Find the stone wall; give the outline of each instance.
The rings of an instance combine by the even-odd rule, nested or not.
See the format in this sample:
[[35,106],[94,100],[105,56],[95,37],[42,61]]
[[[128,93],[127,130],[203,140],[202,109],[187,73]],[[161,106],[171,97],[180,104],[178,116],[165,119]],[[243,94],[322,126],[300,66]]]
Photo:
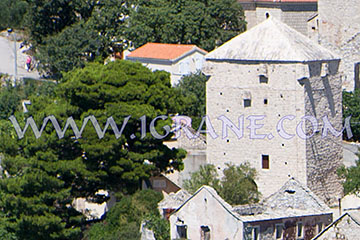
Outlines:
[[245,13],[245,17],[247,22],[247,30],[255,26],[265,20],[268,14],[273,17],[277,18],[306,36],[308,32],[307,27],[307,22],[310,17],[317,13],[317,3],[290,3],[292,4],[284,3],[280,3],[276,2],[274,3],[241,3],[243,7]]
[[[283,225],[283,234],[281,239],[297,239],[310,240],[323,229],[332,222],[332,218],[331,214],[323,214],[325,215],[311,216],[298,217],[283,219],[278,219],[247,223],[243,223],[247,227],[253,227],[257,226],[260,227],[260,239],[265,240],[271,240],[275,239],[276,225]],[[302,223],[303,228],[302,233],[302,237],[297,236],[298,232],[297,225],[298,223]]]
[[[342,189],[335,171],[342,161],[341,136],[321,139],[321,131],[312,138],[306,140],[302,138],[298,128],[304,116],[314,114],[320,124],[323,116],[328,115],[330,121],[337,130],[341,129],[342,114],[341,109],[341,78],[331,66],[331,75],[326,75],[326,64],[312,64],[310,68],[307,64],[261,64],[218,62],[208,62],[207,71],[211,76],[207,83],[207,113],[217,136],[214,140],[214,134],[207,133],[207,161],[215,165],[221,174],[227,163],[239,164],[249,162],[257,171],[258,175],[256,180],[260,192],[266,197],[278,190],[288,179],[293,177],[309,187],[325,201],[332,202],[342,195]],[[224,117],[232,121],[235,127],[243,130],[240,138],[228,128],[228,136],[224,135],[223,122]],[[260,118],[252,124],[260,125],[251,136],[251,119]],[[269,157],[269,169],[263,166],[264,155]],[[260,75],[267,77],[268,83],[260,83]],[[307,124],[304,133],[309,134],[311,127]],[[245,107],[245,100],[251,100],[251,106]],[[283,126],[283,131],[279,131],[278,126]]]
[[337,200],[343,196],[342,186],[337,175],[337,170],[343,162],[342,141],[342,133],[337,137],[329,132],[325,138],[324,133],[324,124],[323,117],[327,117],[333,127],[337,130],[342,129],[342,94],[341,87],[342,85],[341,78],[338,72],[338,61],[327,64],[318,63],[309,65],[310,78],[300,81],[304,85],[305,95],[305,107],[307,116],[314,116],[319,124],[317,132],[309,121],[306,121],[306,132],[309,136],[313,134],[313,137],[309,138],[306,143],[307,173],[308,183],[308,187],[323,200],[330,205],[337,204]]
[[[219,138],[214,139],[208,132],[207,137],[207,161],[215,165],[221,174],[227,163],[239,164],[248,162],[257,170],[258,176],[256,180],[260,191],[264,197],[268,196],[278,190],[288,179],[293,177],[306,185],[306,142],[298,137],[293,137],[288,140],[280,137],[276,126],[283,117],[291,115],[295,116],[294,120],[283,120],[284,129],[290,134],[296,134],[296,126],[301,122],[301,117],[305,115],[305,103],[303,87],[298,82],[297,66],[293,64],[241,64],[225,63],[210,63],[213,73],[207,83],[207,113]],[[223,115],[227,117],[239,128],[238,118],[243,116],[243,137],[239,139],[232,130],[228,130],[228,137],[222,138],[222,122],[218,118]],[[251,139],[249,127],[251,116],[263,116],[263,120],[258,120],[255,124],[264,124],[260,129],[256,130],[256,134],[265,134],[265,139]],[[262,165],[263,154],[269,156],[270,165],[269,169],[264,169]],[[266,75],[269,83],[259,83],[259,75]],[[251,99],[251,107],[244,107],[244,99]]]
[[360,52],[359,48],[360,44],[360,5],[358,1],[354,0],[341,1],[339,0],[318,0],[318,7],[320,24],[319,28],[321,45],[331,50],[339,55],[342,60],[340,67],[340,71],[344,72],[343,87],[348,90],[352,90],[356,87],[359,87],[359,81],[355,83],[355,64],[360,62]]

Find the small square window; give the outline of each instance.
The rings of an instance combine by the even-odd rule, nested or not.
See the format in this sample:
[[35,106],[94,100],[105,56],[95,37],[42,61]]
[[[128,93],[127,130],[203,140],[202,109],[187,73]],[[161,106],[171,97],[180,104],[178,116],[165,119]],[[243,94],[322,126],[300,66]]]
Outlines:
[[247,107],[251,107],[251,99],[244,99],[244,107],[246,108]]
[[177,225],[177,234],[179,238],[185,238],[186,240],[187,236],[187,226],[185,225]]
[[267,105],[268,103],[268,99],[264,99],[264,104]]
[[207,226],[201,226],[201,240],[210,240],[210,228]]
[[268,77],[264,76],[265,75],[260,75],[259,77],[259,81],[260,83],[264,83],[267,84],[268,82]]
[[262,169],[269,169],[269,155],[262,155]]

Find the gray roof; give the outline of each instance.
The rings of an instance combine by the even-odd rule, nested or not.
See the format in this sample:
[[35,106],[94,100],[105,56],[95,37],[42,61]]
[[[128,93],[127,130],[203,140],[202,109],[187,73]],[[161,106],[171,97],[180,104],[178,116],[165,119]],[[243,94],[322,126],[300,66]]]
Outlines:
[[[181,210],[181,208],[187,204],[190,201],[197,195],[201,192],[203,191],[207,191],[225,210],[232,215],[235,219],[240,220],[238,216],[239,215],[232,211],[232,208],[230,204],[229,204],[219,196],[215,189],[212,188],[212,187],[205,185],[204,185],[201,187],[189,198],[179,207],[171,214],[173,214]],[[195,214],[197,214],[196,212]]]
[[205,56],[206,60],[229,61],[249,61],[272,62],[305,62],[322,61],[337,60],[340,58],[328,50],[314,42],[305,36],[273,17],[269,17],[268,19],[247,31],[235,37],[216,49],[209,53]]
[[191,196],[192,195],[185,190],[181,189],[175,193],[171,193],[167,195],[165,195],[163,200],[159,202],[158,207],[162,209],[176,209],[182,205],[187,199],[191,197]]
[[257,221],[273,219],[287,218],[292,217],[307,216],[328,214],[332,213],[329,207],[306,187],[295,179],[289,179],[277,192],[265,199],[262,203],[255,205],[237,206],[233,208],[233,211],[237,213],[244,222]]

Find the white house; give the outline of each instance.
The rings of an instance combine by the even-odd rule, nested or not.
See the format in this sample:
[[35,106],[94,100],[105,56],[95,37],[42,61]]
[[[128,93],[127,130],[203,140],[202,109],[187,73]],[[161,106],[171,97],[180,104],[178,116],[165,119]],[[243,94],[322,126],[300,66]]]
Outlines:
[[163,70],[169,72],[171,75],[171,81],[172,85],[176,85],[179,81],[181,77],[201,70],[204,61],[204,57],[207,53],[206,51],[200,48],[195,45],[173,44],[157,43],[147,43],[132,52],[126,56],[126,60],[134,61],[134,62],[138,61],[152,70]]
[[171,239],[199,239],[204,240],[217,239],[221,240],[228,239],[242,239],[243,231],[243,224],[237,216],[231,210],[232,207],[219,196],[214,189],[208,186],[203,186],[192,196],[185,201],[170,217],[170,231]]
[[209,240],[213,239],[218,240],[252,240],[295,239],[310,240],[332,222],[332,212],[328,206],[306,187],[295,179],[290,179],[277,191],[260,203],[232,207],[219,196],[214,189],[208,186],[203,186],[171,214],[169,219],[170,221],[171,239],[192,239]]

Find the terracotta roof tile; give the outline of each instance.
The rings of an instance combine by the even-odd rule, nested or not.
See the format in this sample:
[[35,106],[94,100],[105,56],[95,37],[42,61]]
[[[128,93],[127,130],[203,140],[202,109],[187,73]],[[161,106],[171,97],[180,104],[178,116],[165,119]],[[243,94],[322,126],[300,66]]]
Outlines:
[[202,51],[203,51],[205,55],[207,53],[204,49],[199,48],[195,45],[175,44],[153,43],[146,43],[146,44],[138,48],[129,54],[128,57],[135,58],[146,58],[157,59],[172,60],[176,59],[190,51],[196,48]]

